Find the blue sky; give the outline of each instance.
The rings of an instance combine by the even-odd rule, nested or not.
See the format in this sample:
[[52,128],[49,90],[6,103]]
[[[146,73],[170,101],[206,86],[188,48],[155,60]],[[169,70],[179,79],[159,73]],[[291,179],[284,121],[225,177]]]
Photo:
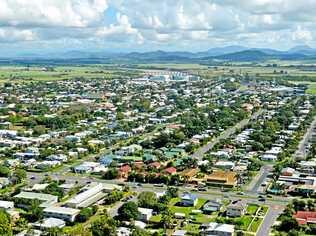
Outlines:
[[3,55],[27,53],[52,53],[62,51],[74,50],[113,51],[117,52],[128,51],[171,50],[203,51],[213,47],[218,47],[232,45],[241,45],[249,47],[266,47],[280,49],[287,49],[296,45],[307,44],[315,48],[316,44],[315,39],[316,5],[315,0],[178,0],[35,0],[0,0],[0,49]]

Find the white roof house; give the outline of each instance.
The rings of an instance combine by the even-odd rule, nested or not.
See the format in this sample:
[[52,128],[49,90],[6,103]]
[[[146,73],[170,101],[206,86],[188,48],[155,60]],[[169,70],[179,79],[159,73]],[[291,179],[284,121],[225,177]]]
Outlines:
[[201,235],[210,236],[217,235],[221,235],[232,236],[234,233],[234,225],[226,224],[221,224],[213,222],[210,223],[202,225],[203,229],[204,228],[201,232]]
[[14,208],[14,202],[12,201],[2,201],[1,199],[0,204],[0,208],[5,209],[10,209]]
[[67,206],[75,208],[82,208],[87,207],[91,205],[99,200],[105,196],[105,193],[103,193],[103,184],[101,183],[94,185],[83,192],[77,195],[70,199],[66,202]]
[[37,199],[43,202],[44,203],[41,203],[40,207],[46,207],[51,206],[56,203],[58,202],[58,196],[53,196],[55,195],[41,193],[29,192],[22,192],[14,196],[14,198],[31,199]]
[[60,219],[65,220],[70,222],[74,222],[75,221],[75,217],[79,214],[80,210],[78,209],[71,208],[65,207],[58,207],[52,206],[44,209],[43,212],[44,216],[49,217],[57,218]]

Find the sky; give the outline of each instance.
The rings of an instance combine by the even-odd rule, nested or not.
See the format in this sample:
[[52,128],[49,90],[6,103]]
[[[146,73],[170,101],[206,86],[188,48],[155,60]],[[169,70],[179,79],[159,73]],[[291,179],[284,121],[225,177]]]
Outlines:
[[0,0],[0,50],[2,54],[37,53],[52,53],[60,51],[83,50],[116,52],[161,50],[176,51],[202,51],[211,48],[232,45],[240,45],[250,47],[271,48],[285,50],[297,45],[308,45],[316,48],[316,0]]

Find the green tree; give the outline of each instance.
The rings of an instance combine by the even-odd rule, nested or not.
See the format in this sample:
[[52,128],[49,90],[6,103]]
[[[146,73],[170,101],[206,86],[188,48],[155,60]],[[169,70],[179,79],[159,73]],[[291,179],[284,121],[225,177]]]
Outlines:
[[27,175],[26,171],[23,169],[16,169],[13,174],[13,176],[15,180],[16,183],[20,183],[24,180],[26,179]]
[[51,183],[45,188],[44,192],[47,193],[58,196],[59,199],[61,199],[64,195],[63,189],[59,187],[58,183],[57,182],[53,182]]
[[10,236],[13,235],[12,226],[10,217],[4,210],[0,209],[0,235],[6,236]]
[[147,231],[138,227],[136,227],[133,231],[131,235],[132,236],[150,236],[151,234]]
[[149,208],[153,208],[157,205],[158,201],[158,200],[155,193],[154,192],[144,191],[145,192],[141,192],[138,197],[138,204],[140,207]]
[[109,168],[109,170],[103,174],[103,178],[106,179],[114,179],[118,177],[118,173],[119,174],[117,169],[115,168]]
[[8,177],[10,173],[10,169],[7,167],[3,165],[1,165],[0,168],[0,177]]
[[116,236],[116,222],[106,214],[104,214],[98,219],[92,222],[91,227],[91,231],[93,236]]
[[90,208],[83,208],[82,210],[81,208],[79,215],[78,213],[77,220],[80,222],[84,222],[88,220],[93,214],[93,210]]
[[120,219],[127,220],[133,220],[137,219],[139,215],[138,208],[137,204],[135,202],[129,201],[131,202],[124,203],[118,210],[118,212]]
[[41,207],[40,206],[40,201],[37,199],[32,199],[30,205],[30,211],[29,209],[28,215],[30,219],[29,220],[34,222],[35,221],[39,221],[37,220],[42,219],[43,215],[43,211]]

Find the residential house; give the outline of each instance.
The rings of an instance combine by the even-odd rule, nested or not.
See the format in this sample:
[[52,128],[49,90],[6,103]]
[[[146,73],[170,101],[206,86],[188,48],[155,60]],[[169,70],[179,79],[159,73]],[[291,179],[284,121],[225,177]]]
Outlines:
[[205,236],[233,236],[234,234],[234,225],[228,224],[222,224],[214,222],[209,222],[211,223],[202,224],[201,227],[200,235]]
[[183,193],[181,196],[181,205],[186,206],[195,206],[197,204],[198,200],[197,196],[193,194],[189,193]]
[[153,214],[153,209],[143,208],[138,207],[139,216],[139,220],[146,222],[148,222],[149,221]]
[[227,207],[226,215],[230,217],[239,217],[243,215],[244,215],[244,214],[246,210],[246,204],[241,201],[237,201],[230,203]]

